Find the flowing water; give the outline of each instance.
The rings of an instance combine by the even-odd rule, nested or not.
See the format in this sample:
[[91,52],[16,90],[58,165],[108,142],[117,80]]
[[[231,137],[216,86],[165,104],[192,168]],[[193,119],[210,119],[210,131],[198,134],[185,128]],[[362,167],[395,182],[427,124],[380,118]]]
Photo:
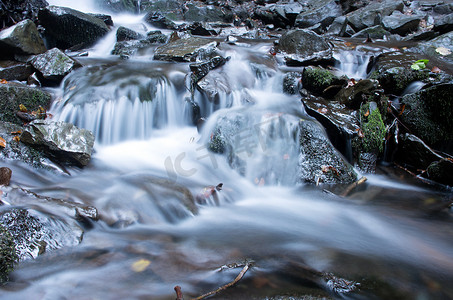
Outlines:
[[[438,215],[430,214],[429,204],[446,199],[449,191],[436,191],[399,174],[385,173],[368,176],[368,181],[346,199],[297,181],[297,167],[300,161],[297,150],[297,125],[300,119],[312,121],[305,113],[298,97],[282,94],[283,74],[267,54],[271,41],[252,41],[243,44],[223,46],[222,51],[232,59],[217,74],[220,93],[214,103],[197,92],[192,97],[185,83],[189,65],[151,61],[152,53],[123,61],[108,55],[113,42],[109,36],[90,52],[94,54],[80,60],[84,67],[70,74],[55,92],[57,96],[51,110],[54,119],[68,121],[93,131],[96,137],[95,151],[90,165],[82,170],[70,169],[71,176],[32,169],[19,163],[9,163],[13,173],[12,183],[42,195],[95,206],[100,213],[100,221],[81,223],[85,231],[82,242],[78,245],[48,252],[35,259],[21,262],[12,276],[11,282],[0,289],[0,296],[5,299],[175,299],[174,286],[179,285],[187,299],[215,289],[233,280],[242,268],[228,265],[254,261],[253,266],[236,286],[219,295],[216,299],[269,299],[281,296],[314,295],[338,298],[367,299],[447,299],[453,297],[453,245],[450,212]],[[239,157],[246,165],[234,169],[225,157],[208,151],[206,144],[219,122],[238,127],[233,137],[244,149]],[[364,78],[368,57],[359,57],[352,69],[352,60],[344,60],[346,65],[340,72]],[[193,102],[200,106],[201,115],[208,119],[200,133],[192,123],[191,110]],[[212,194],[211,187],[222,183],[223,189]],[[37,203],[34,209],[53,215]],[[241,119],[235,126],[230,121]]]

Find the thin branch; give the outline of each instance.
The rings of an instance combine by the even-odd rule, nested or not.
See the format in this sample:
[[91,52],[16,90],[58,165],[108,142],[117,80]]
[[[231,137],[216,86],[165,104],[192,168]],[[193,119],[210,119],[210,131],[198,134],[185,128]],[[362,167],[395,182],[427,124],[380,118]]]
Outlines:
[[364,183],[367,179],[366,177],[362,177],[357,181],[349,185],[341,195],[342,197],[346,197],[350,194],[353,189],[360,185]]
[[222,286],[215,290],[202,295],[196,298],[190,299],[193,300],[200,300],[205,298],[216,294],[234,285],[243,278],[243,277],[251,265],[251,263],[247,263],[235,279],[231,282],[227,284]]

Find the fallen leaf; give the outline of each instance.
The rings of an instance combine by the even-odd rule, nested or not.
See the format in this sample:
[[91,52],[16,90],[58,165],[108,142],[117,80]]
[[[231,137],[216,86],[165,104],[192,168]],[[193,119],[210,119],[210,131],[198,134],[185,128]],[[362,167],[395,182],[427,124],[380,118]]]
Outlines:
[[436,52],[439,54],[444,56],[449,55],[452,53],[451,50],[445,47],[438,47],[437,49],[436,47]]
[[132,264],[131,269],[135,272],[142,272],[152,263],[148,260],[144,259],[140,259]]
[[20,142],[20,137],[18,136],[14,136],[13,139],[14,141],[19,142]]
[[16,131],[10,133],[13,135],[18,135],[22,133],[22,131],[18,130],[20,131]]
[[370,113],[370,112],[371,111],[367,110],[364,115],[366,117],[368,117]]
[[68,89],[71,90],[71,91],[75,89],[76,87],[77,86],[73,86]]
[[0,147],[5,148],[6,146],[6,142],[1,136],[0,138]]
[[27,112],[28,111],[26,107],[22,104],[19,105],[19,110],[22,112]]
[[327,108],[318,108],[317,112],[318,111],[320,113],[324,114],[328,112]]
[[0,84],[7,84],[8,83],[7,80],[3,79],[1,79],[0,82]]
[[441,69],[436,66],[434,66],[431,70],[432,73],[440,73],[441,71]]

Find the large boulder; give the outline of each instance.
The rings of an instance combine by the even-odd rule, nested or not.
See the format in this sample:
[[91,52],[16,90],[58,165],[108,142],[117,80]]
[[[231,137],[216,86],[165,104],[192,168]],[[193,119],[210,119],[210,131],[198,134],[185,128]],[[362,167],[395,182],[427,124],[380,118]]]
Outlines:
[[38,15],[40,23],[45,29],[45,35],[48,46],[50,48],[56,47],[62,49],[67,49],[76,46],[89,46],[95,43],[109,32],[108,26],[101,20],[93,16],[70,8],[54,6],[50,6],[40,10]]
[[453,30],[453,13],[451,13],[438,19],[434,22],[434,27],[432,28],[436,31],[441,33],[442,34],[447,33]]
[[62,122],[57,122],[45,120],[35,120],[26,127],[20,136],[20,140],[23,142],[39,149],[43,149],[48,155],[61,161],[71,163],[81,167],[85,166],[89,163],[93,149],[94,143],[94,137],[93,133],[85,129],[81,129],[70,123]]
[[165,60],[170,61],[189,62],[193,62],[203,60],[217,55],[217,42],[207,39],[197,37],[189,36],[188,36],[172,41],[164,45],[159,47],[155,50],[154,57],[155,60]]
[[44,79],[52,81],[59,83],[63,78],[76,68],[81,66],[78,62],[68,56],[57,48],[52,48],[54,49],[49,50],[42,54],[34,56],[30,61],[34,68],[38,70]]
[[361,30],[367,27],[375,26],[380,24],[383,17],[391,15],[394,11],[398,11],[402,12],[404,7],[404,3],[400,0],[395,1],[393,0],[385,0],[381,2],[375,1],[371,2],[371,4],[349,13],[346,16],[350,25],[357,31]]
[[42,39],[39,33],[35,24],[30,20],[24,20],[9,28],[0,31],[0,58],[9,58],[14,56],[14,54],[23,54],[27,55],[34,54],[39,54],[45,52],[46,48]]
[[341,7],[338,3],[338,1],[332,0],[325,0],[321,1],[315,1],[316,5],[308,11],[304,11],[298,15],[295,21],[295,26],[302,28],[307,28],[315,25],[321,23],[322,27],[325,28],[331,24],[335,18],[342,15],[342,11]]
[[400,101],[405,108],[401,115],[401,121],[416,135],[432,147],[452,153],[451,144],[453,140],[453,103],[452,99],[453,91],[453,83],[444,83],[423,89],[417,92],[403,96]]
[[123,26],[120,26],[117,30],[116,34],[116,38],[117,42],[134,40],[138,40],[144,38],[144,36],[137,32],[133,30]]
[[398,34],[403,36],[409,33],[417,30],[420,22],[423,16],[412,15],[412,16],[405,15],[399,11],[395,11],[392,15],[383,17],[382,22],[384,28],[392,33]]
[[310,30],[298,29],[300,30],[292,30],[285,33],[280,38],[276,49],[283,54],[288,65],[301,65],[320,64],[328,62],[332,62],[333,58],[331,45],[322,37]]
[[51,101],[51,95],[41,89],[13,83],[7,84],[0,84],[0,103],[2,103],[2,109],[0,112],[0,120],[17,124],[22,126],[23,121],[17,117],[17,113],[19,110],[19,105],[22,104],[30,111],[37,110],[39,106],[48,107]]

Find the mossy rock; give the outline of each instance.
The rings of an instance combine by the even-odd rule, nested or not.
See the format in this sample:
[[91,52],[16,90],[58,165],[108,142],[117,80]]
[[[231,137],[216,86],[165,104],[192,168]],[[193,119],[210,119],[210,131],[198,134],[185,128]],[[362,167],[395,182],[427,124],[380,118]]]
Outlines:
[[328,87],[334,84],[338,84],[343,83],[340,79],[327,70],[322,68],[306,67],[302,74],[302,82],[303,88],[307,89],[307,90],[319,95],[322,95],[324,90]]
[[36,110],[39,106],[48,107],[51,101],[51,95],[41,89],[12,83],[0,84],[0,103],[2,103],[2,109],[0,112],[0,121],[4,121],[22,125],[23,123],[17,116],[16,114],[19,110],[19,105],[22,104],[30,111]]
[[360,111],[362,122],[361,128],[363,133],[362,146],[363,151],[367,153],[374,153],[378,154],[383,152],[383,147],[386,131],[380,112],[375,103],[373,104],[368,103],[363,105]]
[[9,280],[9,273],[13,271],[14,267],[18,260],[18,257],[15,244],[13,238],[7,229],[0,225],[0,283],[3,283]]
[[400,118],[410,130],[428,144],[437,149],[442,149],[442,145],[446,144],[453,139],[453,83],[446,83],[433,86],[405,96],[401,100],[401,104],[405,106],[405,109]]

